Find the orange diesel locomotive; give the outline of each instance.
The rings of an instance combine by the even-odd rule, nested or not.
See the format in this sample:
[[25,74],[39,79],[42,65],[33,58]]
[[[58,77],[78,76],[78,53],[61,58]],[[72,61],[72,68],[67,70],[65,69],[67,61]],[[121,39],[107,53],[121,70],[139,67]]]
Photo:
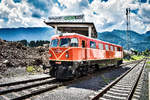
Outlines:
[[55,77],[58,79],[68,79],[76,77],[81,77],[79,76],[87,74],[87,72],[94,70],[107,65],[118,65],[122,63],[123,53],[123,48],[120,46],[106,42],[96,39],[87,37],[87,36],[82,35],[74,33],[64,33],[66,34],[55,35],[51,38],[51,42],[49,50],[49,60],[52,67],[51,68],[50,75]]

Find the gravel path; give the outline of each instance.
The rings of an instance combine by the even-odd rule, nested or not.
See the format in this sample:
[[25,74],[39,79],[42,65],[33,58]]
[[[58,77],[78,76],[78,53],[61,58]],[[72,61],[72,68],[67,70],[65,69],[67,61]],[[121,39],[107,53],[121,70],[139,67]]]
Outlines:
[[97,75],[88,80],[84,80],[68,86],[61,87],[55,90],[47,92],[31,98],[33,100],[89,100],[89,96],[92,94],[96,91],[100,89],[116,78],[118,77],[124,72],[128,69],[129,69],[129,65],[128,67],[121,67],[117,69],[114,69],[102,71]]
[[[148,91],[149,88],[148,83],[149,85],[148,80],[149,79],[148,75],[150,71],[150,67],[149,68],[145,68],[144,72],[144,76],[142,86],[140,98],[139,100],[148,100],[149,99],[148,96],[149,96],[148,93],[149,89]],[[148,65],[150,66],[150,64]]]
[[47,74],[43,74],[29,75],[28,74],[26,75],[14,77],[4,78],[0,79],[0,84],[8,83],[17,81],[21,81],[31,79],[40,78],[50,76]]

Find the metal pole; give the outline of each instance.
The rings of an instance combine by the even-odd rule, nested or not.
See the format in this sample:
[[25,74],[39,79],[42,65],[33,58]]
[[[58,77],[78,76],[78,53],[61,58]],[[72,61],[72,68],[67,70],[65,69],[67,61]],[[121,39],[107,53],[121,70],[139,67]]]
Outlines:
[[126,42],[127,50],[129,50],[129,40],[130,36],[129,35],[129,31],[130,19],[129,15],[130,13],[130,8],[126,8],[126,13],[127,23],[126,36]]
[[92,30],[90,25],[88,28],[88,35],[91,39],[91,30]]
[[58,28],[56,24],[55,29],[55,34],[59,34],[58,33],[57,27]]

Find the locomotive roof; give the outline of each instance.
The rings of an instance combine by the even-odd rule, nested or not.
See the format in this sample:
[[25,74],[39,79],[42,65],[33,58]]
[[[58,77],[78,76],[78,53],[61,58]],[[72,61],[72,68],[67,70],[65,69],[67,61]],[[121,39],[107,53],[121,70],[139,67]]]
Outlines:
[[91,39],[100,41],[113,45],[119,46],[122,47],[119,45],[108,42],[97,39],[88,37],[77,33],[66,33],[62,34],[64,33],[60,34],[54,35],[52,37],[67,36],[78,35],[79,36]]
[[88,36],[88,32],[89,30],[88,29],[89,25],[92,29],[91,28],[92,32],[91,37],[96,38],[97,38],[97,33],[94,23],[90,22],[46,22],[44,21],[46,24],[54,28],[56,27],[54,26],[58,26],[57,30],[61,31],[63,33],[67,32],[72,33],[76,33],[81,34],[87,36]]

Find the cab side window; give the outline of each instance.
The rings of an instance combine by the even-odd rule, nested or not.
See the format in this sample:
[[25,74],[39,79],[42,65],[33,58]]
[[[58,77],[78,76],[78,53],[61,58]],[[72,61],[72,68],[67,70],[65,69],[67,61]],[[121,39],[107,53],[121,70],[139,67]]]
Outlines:
[[70,46],[73,47],[78,47],[78,39],[76,38],[71,38]]
[[82,40],[82,47],[85,48],[85,42],[86,41]]
[[117,51],[117,47],[115,47],[115,51]]
[[109,51],[109,47],[106,43],[105,47],[106,51]]
[[104,44],[100,43],[98,45],[100,50],[104,50],[103,45]]
[[90,48],[96,48],[96,43],[92,41],[90,41]]
[[113,51],[113,46],[110,46],[111,51]]
[[118,51],[121,51],[120,47],[118,47]]

